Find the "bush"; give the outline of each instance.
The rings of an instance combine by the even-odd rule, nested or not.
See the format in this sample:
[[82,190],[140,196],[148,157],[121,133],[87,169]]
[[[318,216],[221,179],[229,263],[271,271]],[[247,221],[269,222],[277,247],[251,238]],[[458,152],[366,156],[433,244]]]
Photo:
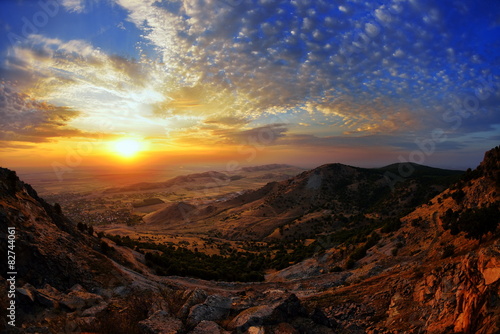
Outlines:
[[386,233],[394,232],[400,229],[400,228],[402,224],[401,220],[399,218],[395,218],[385,222],[381,230],[381,232]]
[[448,245],[443,248],[443,253],[441,258],[444,259],[453,256],[455,251],[455,246],[451,244],[452,245]]
[[108,245],[107,242],[103,241],[101,241],[100,248],[101,248],[101,252],[106,255],[113,249],[113,247]]
[[341,272],[342,270],[343,269],[339,266],[335,266],[331,268],[330,271],[331,273],[336,272]]
[[354,260],[355,259],[349,258],[346,263],[345,266],[346,269],[350,269],[354,268],[356,261]]
[[463,200],[465,196],[464,190],[460,189],[451,194],[451,197],[454,199],[457,204],[460,204]]
[[461,232],[465,232],[468,239],[475,239],[481,241],[484,235],[490,232],[494,232],[500,222],[499,207],[499,202],[493,204],[488,207],[467,209],[461,212],[455,212],[449,208],[442,218],[444,230],[450,230],[451,235],[455,235]]

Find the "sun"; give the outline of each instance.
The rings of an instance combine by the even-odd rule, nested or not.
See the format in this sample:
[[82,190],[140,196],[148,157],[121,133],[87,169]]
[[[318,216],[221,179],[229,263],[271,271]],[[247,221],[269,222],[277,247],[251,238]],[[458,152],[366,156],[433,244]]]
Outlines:
[[115,142],[113,146],[113,149],[115,153],[122,157],[126,158],[130,158],[135,156],[141,149],[141,145],[140,141],[134,139],[130,139],[126,138],[128,139],[121,139]]

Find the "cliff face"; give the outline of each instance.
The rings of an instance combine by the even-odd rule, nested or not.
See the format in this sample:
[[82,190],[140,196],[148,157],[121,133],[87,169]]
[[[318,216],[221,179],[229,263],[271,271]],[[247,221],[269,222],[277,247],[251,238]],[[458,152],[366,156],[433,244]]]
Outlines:
[[500,253],[498,248],[488,247],[468,254],[453,261],[448,262],[426,274],[419,280],[409,301],[413,302],[422,307],[421,313],[428,316],[425,326],[430,333],[442,333],[446,331],[458,333],[497,333],[500,329],[499,325],[500,311],[498,298],[500,290]]

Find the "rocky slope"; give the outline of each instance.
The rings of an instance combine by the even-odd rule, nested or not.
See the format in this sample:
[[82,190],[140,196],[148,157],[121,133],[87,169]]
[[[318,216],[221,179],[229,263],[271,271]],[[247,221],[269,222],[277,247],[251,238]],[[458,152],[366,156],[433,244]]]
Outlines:
[[[443,192],[402,219],[402,228],[382,238],[376,245],[368,249],[365,256],[336,283],[340,286],[310,298],[306,304],[318,306],[333,320],[357,333],[404,333],[500,333],[500,243],[498,231],[486,233],[480,240],[467,238],[467,233],[463,232],[453,235],[443,225],[443,218],[449,209],[463,214],[469,210],[493,207],[497,214],[490,217],[498,226],[500,219],[498,205],[500,198],[499,160],[500,146],[486,153],[484,160],[476,170],[468,173],[459,184]],[[345,263],[346,258],[339,255],[335,248],[321,258],[315,259],[299,270],[303,272],[311,271],[315,268],[326,268]],[[289,268],[286,276],[294,271]]]
[[[18,279],[16,293],[19,316],[17,329],[9,328],[2,318],[7,333],[180,333],[449,333],[471,333],[492,334],[500,332],[500,242],[498,230],[483,233],[480,238],[474,238],[460,225],[454,231],[446,213],[451,210],[459,222],[467,215],[477,217],[481,209],[492,208],[498,211],[500,176],[500,147],[486,153],[484,162],[474,171],[469,171],[460,182],[436,196],[401,219],[401,226],[385,231],[379,227],[367,238],[350,243],[334,244],[330,249],[294,266],[268,276],[269,281],[261,283],[236,283],[214,282],[178,277],[159,277],[151,274],[143,264],[143,255],[90,234],[88,229],[79,228],[66,219],[60,210],[45,203],[30,186],[23,183],[10,170],[0,169],[0,216],[2,227],[15,226],[18,232],[16,244]],[[317,189],[313,173],[302,175],[302,185]],[[7,291],[5,263],[2,263],[0,285]],[[0,249],[7,250],[7,239],[2,233]],[[357,173],[342,167],[332,167],[339,173]],[[262,191],[274,194],[275,183]],[[353,260],[352,254],[361,248],[365,251]],[[7,307],[4,293],[0,298],[1,307]],[[498,222],[500,215],[487,216]],[[260,194],[250,192],[249,198]]]
[[[315,333],[319,330],[329,330],[330,324],[304,308],[296,295],[276,286],[229,283],[214,283],[182,278],[166,278],[152,275],[144,264],[144,255],[117,245],[105,238],[98,238],[89,227],[76,226],[65,217],[60,207],[47,204],[31,187],[18,179],[15,172],[1,168],[0,173],[0,223],[4,231],[9,227],[15,227],[16,277],[15,287],[16,315],[15,326],[8,325],[6,316],[0,319],[0,332],[5,333],[142,333],[233,333],[254,332],[263,326],[281,333],[297,333],[297,328],[303,328],[303,332]],[[7,262],[1,261],[0,287],[6,292],[9,288]],[[9,244],[6,233],[1,233],[0,242],[1,253],[6,255]],[[0,306],[6,310],[11,301],[4,292],[0,297]]]

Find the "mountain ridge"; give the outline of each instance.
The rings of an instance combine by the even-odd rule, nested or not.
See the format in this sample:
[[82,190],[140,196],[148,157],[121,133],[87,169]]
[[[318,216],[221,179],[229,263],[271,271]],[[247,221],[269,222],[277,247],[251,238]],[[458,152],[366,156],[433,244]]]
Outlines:
[[[387,169],[372,169],[356,167],[337,163],[320,166],[283,181],[273,181],[256,190],[251,190],[220,203],[212,203],[186,211],[181,215],[162,214],[161,210],[144,216],[144,220],[148,223],[154,222],[160,224],[163,220],[165,228],[188,222],[194,230],[197,222],[205,226],[211,225],[225,237],[234,238],[249,238],[260,239],[273,234],[276,229],[293,222],[296,218],[304,216],[308,212],[317,212],[321,210],[331,210],[343,215],[366,214],[383,205],[394,209],[385,216],[395,216],[431,198],[431,187],[435,188],[435,192],[443,189],[464,172],[422,166],[417,168],[414,175],[401,180],[396,184],[397,192],[386,176]],[[258,231],[253,227],[256,223],[262,231]],[[448,177],[442,183],[443,176]]]

